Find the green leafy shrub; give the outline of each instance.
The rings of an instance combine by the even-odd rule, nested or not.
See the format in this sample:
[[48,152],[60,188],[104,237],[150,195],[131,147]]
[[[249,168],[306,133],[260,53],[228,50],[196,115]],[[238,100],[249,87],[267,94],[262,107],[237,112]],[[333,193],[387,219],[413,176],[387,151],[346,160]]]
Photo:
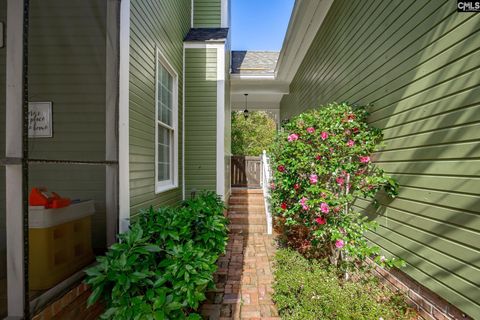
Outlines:
[[282,319],[293,320],[339,319],[346,320],[367,320],[390,319],[394,320],[411,319],[416,319],[414,310],[409,309],[402,296],[393,293],[379,284],[377,279],[372,277],[359,280],[344,282],[337,277],[338,270],[326,261],[314,260],[308,260],[294,250],[282,249],[277,251],[275,258],[275,268],[274,273],[275,281],[273,285],[274,293],[273,297]]
[[[205,192],[193,199],[186,201],[178,208],[165,207],[157,210],[151,209],[142,213],[126,233],[119,235],[120,241],[110,247],[106,255],[97,258],[98,264],[87,270],[86,284],[91,285],[93,291],[88,301],[90,305],[101,299],[105,300],[107,307],[102,319],[185,319],[190,310],[195,310],[205,298],[204,293],[208,287],[214,287],[213,274],[216,270],[216,261],[221,254],[225,252],[227,237],[227,222],[224,216],[224,204],[215,193]],[[191,313],[188,319],[201,319],[198,315]]]
[[331,263],[347,268],[376,254],[376,262],[382,265],[401,266],[401,261],[380,256],[378,247],[370,246],[364,235],[366,231],[376,228],[377,224],[355,210],[353,204],[356,198],[373,198],[380,189],[384,189],[390,197],[397,196],[397,182],[372,163],[371,158],[372,154],[379,149],[382,139],[382,130],[368,126],[366,119],[368,114],[365,107],[354,107],[345,103],[341,104],[333,103],[298,115],[285,124],[283,132],[279,132],[272,150],[272,163],[274,171],[274,181],[272,185],[272,204],[277,228],[288,244],[306,254],[314,255],[321,258],[329,257]]

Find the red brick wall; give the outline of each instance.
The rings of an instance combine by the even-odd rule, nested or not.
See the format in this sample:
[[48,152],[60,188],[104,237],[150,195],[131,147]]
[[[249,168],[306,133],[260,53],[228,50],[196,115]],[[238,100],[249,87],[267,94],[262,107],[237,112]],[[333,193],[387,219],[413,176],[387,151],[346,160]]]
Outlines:
[[393,290],[398,290],[404,293],[407,298],[407,303],[416,309],[424,319],[433,320],[470,320],[472,319],[457,308],[433,292],[414,280],[404,273],[398,270],[386,270],[377,266],[376,266],[374,270],[375,275],[384,283]]
[[86,302],[91,292],[87,285],[82,283],[69,291],[61,297],[47,306],[32,318],[34,320],[47,320],[54,319],[58,320],[62,319],[69,320],[91,320],[98,319],[103,311],[103,306],[97,303],[89,308],[87,308]]

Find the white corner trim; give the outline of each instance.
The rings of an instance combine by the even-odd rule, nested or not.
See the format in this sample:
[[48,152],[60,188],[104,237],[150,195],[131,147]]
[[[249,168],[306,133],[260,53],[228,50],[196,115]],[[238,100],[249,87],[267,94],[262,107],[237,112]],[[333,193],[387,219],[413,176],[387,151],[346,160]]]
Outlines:
[[188,41],[184,42],[184,48],[187,49],[200,49],[213,48],[217,48],[225,45],[225,40],[212,40],[208,41]]
[[323,23],[328,12],[334,0],[303,1],[298,0],[295,4],[277,64],[275,72],[277,79],[284,80],[290,82],[292,81],[298,69],[320,28]]
[[[119,34],[119,15],[120,3],[116,0],[108,0],[107,4],[106,45],[106,121],[106,135],[105,144],[106,152],[105,159],[108,161],[118,161],[117,105],[118,97],[118,66]],[[106,165],[106,182],[105,186],[106,200],[106,235],[107,247],[116,242],[116,235],[118,232],[118,165]]]
[[186,198],[185,175],[185,133],[186,129],[185,122],[185,71],[185,64],[186,60],[185,55],[185,46],[183,46],[182,57],[182,112],[182,199],[185,200]]
[[[155,132],[155,193],[157,194],[171,190],[178,187],[178,129],[178,107],[179,103],[178,90],[179,78],[177,73],[171,64],[162,52],[158,46],[156,49],[155,74],[155,118],[154,120]],[[171,181],[158,182],[158,177],[158,125],[161,124],[158,120],[158,87],[159,79],[158,79],[159,63],[169,72],[173,79],[173,90],[172,94],[173,98],[172,113],[172,126],[167,128],[173,129],[173,138],[172,153],[170,161],[171,161]]]
[[230,23],[229,18],[229,0],[221,0],[221,27],[224,28],[228,28]]
[[129,228],[130,220],[130,194],[129,137],[129,74],[130,52],[130,0],[122,0],[120,10],[120,51],[119,74],[119,124],[118,128],[119,132],[119,232],[126,232]]
[[195,5],[194,4],[194,0],[191,0],[191,28],[194,28],[194,11],[195,13],[194,9]]
[[225,45],[217,46],[217,68],[217,123],[216,156],[216,191],[225,201],[225,128],[225,58]]
[[[5,151],[6,157],[23,158],[23,90],[24,84],[23,80],[24,34],[24,0],[8,0],[7,5],[6,48],[6,108],[5,112],[6,120]],[[23,193],[23,173],[21,164],[5,165],[6,226],[6,241],[7,261],[6,265],[7,273],[7,294],[8,316],[13,317],[23,318],[25,305],[24,248]]]

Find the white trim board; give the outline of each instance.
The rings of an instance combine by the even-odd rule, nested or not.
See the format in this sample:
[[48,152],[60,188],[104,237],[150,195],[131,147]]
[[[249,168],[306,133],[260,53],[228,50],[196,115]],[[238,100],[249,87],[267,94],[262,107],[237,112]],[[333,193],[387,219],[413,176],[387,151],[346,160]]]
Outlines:
[[120,43],[119,82],[119,124],[118,128],[119,132],[119,232],[126,232],[129,228],[130,220],[130,175],[129,152],[129,77],[130,43],[130,0],[122,0],[120,7]]
[[[118,161],[118,156],[117,108],[118,96],[118,68],[119,34],[119,17],[120,3],[116,0],[108,0],[107,4],[106,43],[106,133],[105,146],[106,150],[105,159],[108,161]],[[118,232],[118,165],[106,165],[106,182],[105,186],[106,198],[106,237],[107,247],[116,242],[116,235]]]
[[[6,48],[6,141],[5,149],[6,157],[22,158],[23,138],[23,71],[24,29],[24,0],[8,0],[7,5]],[[7,273],[7,294],[8,316],[23,318],[25,305],[24,250],[23,196],[23,178],[22,165],[18,164],[5,165],[6,203],[6,227]]]
[[334,0],[319,0],[315,1],[297,0],[295,4],[277,64],[275,72],[277,79],[288,81],[290,83],[293,79],[298,69],[320,28]]
[[223,200],[225,200],[225,138],[225,68],[225,44],[219,46],[215,46],[217,49],[217,117],[217,133],[216,142],[217,146],[216,151],[216,191],[218,195],[222,196]]
[[229,17],[229,9],[230,11],[229,4],[230,6],[229,0],[221,0],[221,27],[224,28],[228,28],[230,24]]

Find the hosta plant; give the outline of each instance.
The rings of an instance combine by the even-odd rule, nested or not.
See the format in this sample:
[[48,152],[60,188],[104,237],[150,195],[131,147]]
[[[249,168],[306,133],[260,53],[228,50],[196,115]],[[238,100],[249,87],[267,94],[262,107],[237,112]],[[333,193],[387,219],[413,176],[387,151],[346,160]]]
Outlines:
[[365,107],[355,107],[345,103],[340,104],[332,103],[296,116],[284,125],[284,130],[279,132],[275,143],[271,150],[273,177],[271,188],[272,200],[276,226],[287,243],[306,254],[329,259],[332,264],[342,267],[348,267],[372,257],[381,265],[400,265],[401,261],[380,256],[378,247],[372,246],[365,237],[365,232],[376,228],[377,224],[358,211],[353,204],[357,198],[373,199],[379,190],[383,189],[391,198],[397,196],[398,183],[372,162],[372,154],[381,147],[382,131],[370,126],[366,123],[367,112]]

